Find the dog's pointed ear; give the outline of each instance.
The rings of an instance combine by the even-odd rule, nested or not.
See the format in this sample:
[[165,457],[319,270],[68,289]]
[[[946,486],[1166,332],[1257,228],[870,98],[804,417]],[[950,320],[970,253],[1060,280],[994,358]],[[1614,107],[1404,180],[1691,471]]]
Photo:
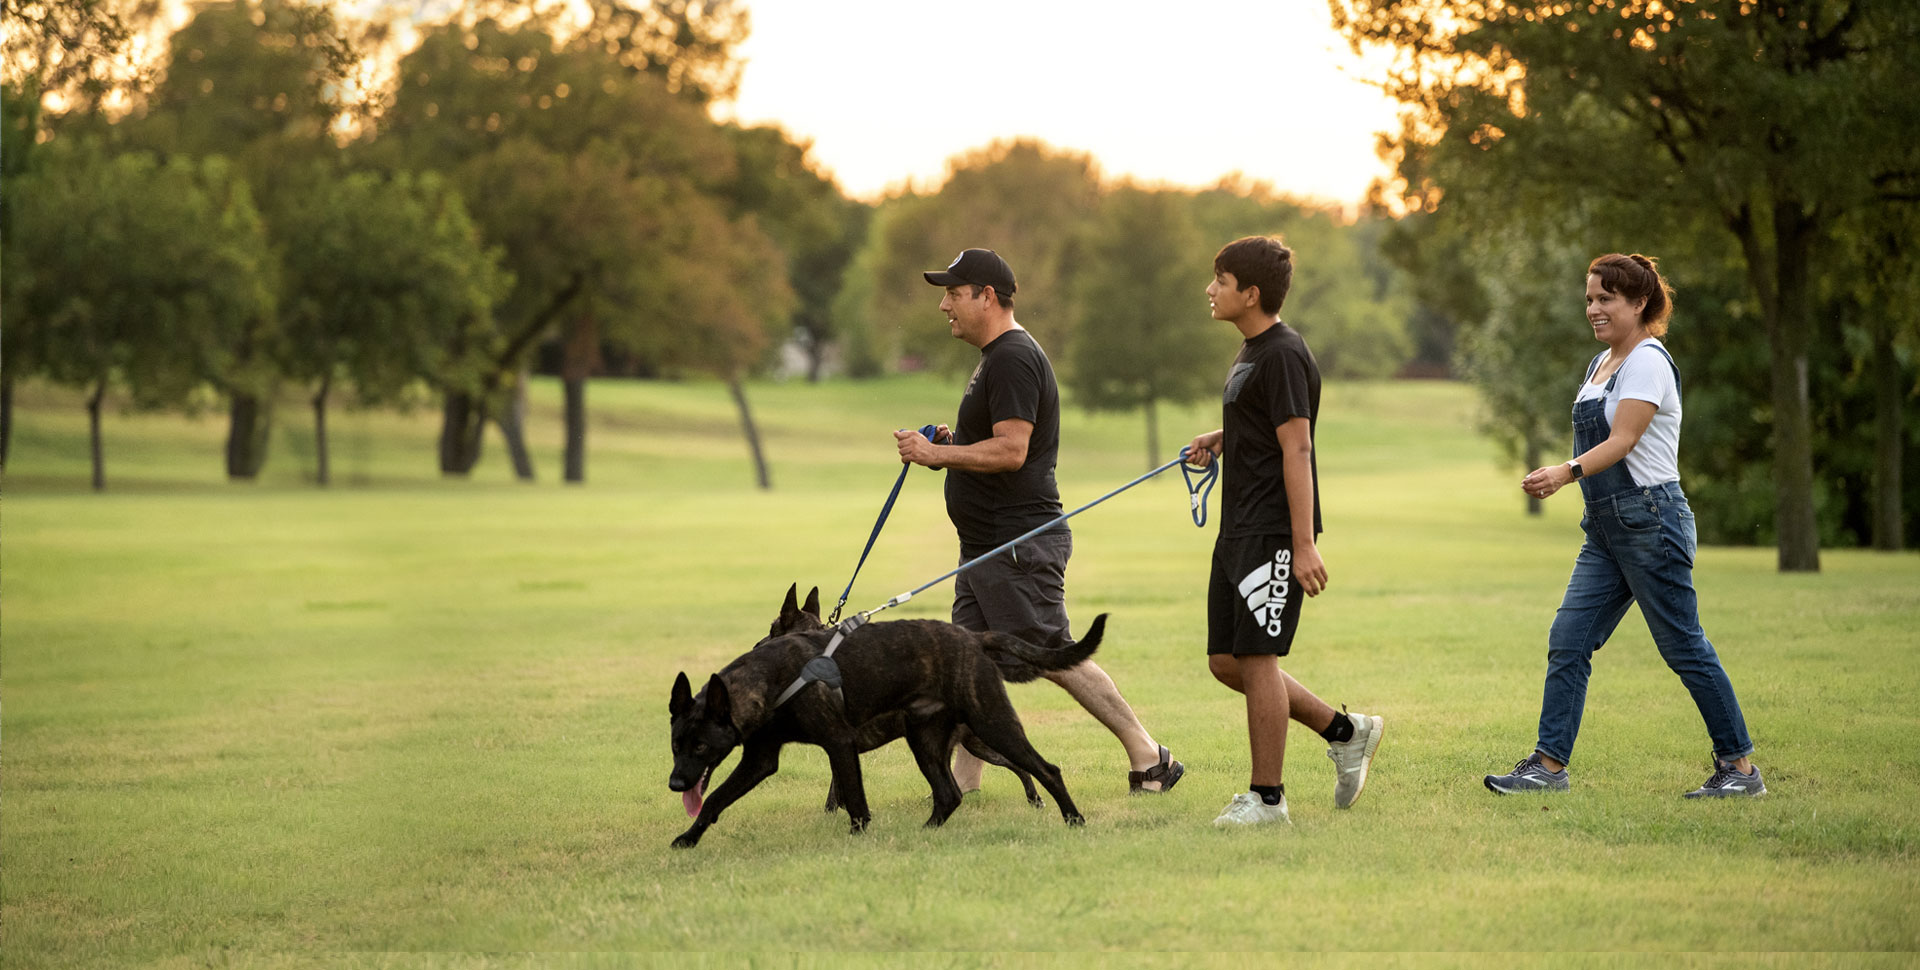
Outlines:
[[803,608],[803,612],[809,613],[816,617],[822,616],[820,605],[819,592],[818,586],[812,588],[807,598]]
[[780,613],[783,619],[797,611],[797,583],[793,583],[786,594]]
[[693,700],[689,680],[683,671],[677,676],[672,689],[670,701],[670,716],[676,718],[680,716],[691,707]]
[[725,682],[715,673],[710,679],[705,690],[706,702],[705,714],[708,720],[719,721],[731,724],[732,716],[730,695]]

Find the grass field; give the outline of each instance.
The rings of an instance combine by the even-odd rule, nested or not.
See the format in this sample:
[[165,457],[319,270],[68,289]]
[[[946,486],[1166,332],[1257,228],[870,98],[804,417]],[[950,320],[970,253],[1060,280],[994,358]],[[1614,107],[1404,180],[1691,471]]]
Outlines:
[[[1290,671],[1332,702],[1386,717],[1386,739],[1365,797],[1336,813],[1324,744],[1303,729],[1290,735],[1290,830],[1219,833],[1208,823],[1247,778],[1243,705],[1204,673],[1203,590],[1211,534],[1192,527],[1177,476],[1143,485],[1078,518],[1069,600],[1077,628],[1112,613],[1099,661],[1190,773],[1168,797],[1128,798],[1120,745],[1050,684],[1010,688],[1037,748],[1059,765],[1090,824],[1074,830],[1024,804],[1012,776],[994,770],[943,830],[923,830],[925,786],[903,744],[866,757],[875,825],[858,838],[820,810],[828,769],[817,749],[790,748],[781,773],[734,807],[692,852],[667,848],[688,820],[667,785],[667,688],[678,670],[701,679],[752,644],[792,581],[838,596],[895,473],[889,431],[950,416],[957,381],[919,377],[868,383],[754,385],[776,488],[756,490],[725,390],[713,384],[594,384],[588,485],[558,484],[558,388],[536,384],[532,421],[542,482],[513,483],[496,440],[470,481],[437,478],[432,414],[335,414],[335,488],[311,486],[311,434],[284,427],[261,483],[228,485],[220,463],[224,419],[109,414],[106,494],[87,490],[85,424],[77,397],[41,386],[23,389],[5,485],[0,679],[5,739],[0,787],[0,959],[7,967],[619,965],[621,952],[762,951],[753,966],[812,965],[834,950],[1111,951],[1113,965],[1164,964],[1148,950],[1239,952],[1201,965],[1249,965],[1258,951],[1405,951],[1382,959],[1323,957],[1309,965],[1477,965],[1518,952],[1524,965],[1609,965],[1607,951],[1661,951],[1660,965],[1905,966],[1920,941],[1920,556],[1829,550],[1818,575],[1779,575],[1771,549],[1702,549],[1696,575],[1706,624],[1739,690],[1771,794],[1753,802],[1701,804],[1678,797],[1707,776],[1708,740],[1690,701],[1632,612],[1597,662],[1570,794],[1495,799],[1479,783],[1530,750],[1547,629],[1579,540],[1573,495],[1528,519],[1511,470],[1473,432],[1470,393],[1450,384],[1331,384],[1319,437],[1331,589],[1309,605]],[[848,605],[863,609],[945,572],[956,553],[935,473],[915,472]],[[1146,467],[1140,418],[1068,412],[1060,481],[1069,506],[1091,499]],[[1205,408],[1165,415],[1169,452],[1210,422]],[[886,617],[945,616],[945,586]],[[952,952],[931,966],[993,965],[1005,958]]]

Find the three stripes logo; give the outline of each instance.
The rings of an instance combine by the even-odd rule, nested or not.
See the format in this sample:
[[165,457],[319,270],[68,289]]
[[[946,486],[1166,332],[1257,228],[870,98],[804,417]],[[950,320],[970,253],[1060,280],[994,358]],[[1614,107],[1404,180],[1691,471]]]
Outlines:
[[1238,590],[1258,624],[1263,624],[1269,636],[1279,636],[1282,630],[1282,618],[1287,602],[1291,569],[1291,548],[1281,548],[1276,552],[1273,563],[1261,564],[1239,582]]

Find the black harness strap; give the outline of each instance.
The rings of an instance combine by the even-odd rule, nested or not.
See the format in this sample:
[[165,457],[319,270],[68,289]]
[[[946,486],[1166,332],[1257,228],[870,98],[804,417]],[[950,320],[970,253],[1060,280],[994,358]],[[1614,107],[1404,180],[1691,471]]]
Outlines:
[[837,662],[832,659],[833,654],[849,634],[868,621],[868,613],[858,613],[837,624],[834,629],[834,634],[822,654],[806,662],[795,681],[782,692],[772,705],[776,709],[783,705],[808,684],[818,682],[826,684],[837,706],[844,708],[844,696],[842,688],[842,677]]

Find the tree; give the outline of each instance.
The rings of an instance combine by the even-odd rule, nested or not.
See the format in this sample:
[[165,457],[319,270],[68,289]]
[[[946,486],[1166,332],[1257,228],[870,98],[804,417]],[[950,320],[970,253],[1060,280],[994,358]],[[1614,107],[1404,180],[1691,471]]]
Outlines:
[[785,325],[796,301],[776,246],[752,221],[734,222],[712,207],[682,204],[671,220],[670,250],[676,254],[660,275],[659,307],[677,323],[672,337],[640,350],[669,369],[686,369],[715,374],[725,382],[738,412],[760,489],[771,489],[771,473],[745,389],[744,377],[760,360],[774,333]]
[[736,93],[743,65],[735,51],[751,32],[748,8],[731,0],[646,0],[635,4],[626,0],[588,0],[593,16],[581,36],[582,43],[605,49],[629,70],[653,74],[672,92],[701,103],[731,100]]
[[97,113],[115,93],[146,87],[149,81],[143,69],[130,63],[127,54],[134,39],[158,10],[148,5],[123,6],[94,0],[5,0],[0,5],[0,20],[6,27],[0,34],[0,81],[22,95],[17,106],[28,112],[27,130],[37,130],[42,96],[53,95],[67,101],[67,110]]
[[1335,23],[1356,45],[1386,47],[1395,57],[1385,87],[1408,107],[1402,132],[1393,140],[1410,205],[1499,206],[1502,194],[1474,194],[1435,175],[1474,168],[1497,186],[1543,185],[1569,193],[1635,200],[1649,211],[1710,216],[1738,247],[1768,341],[1779,567],[1784,571],[1818,570],[1818,547],[1808,382],[1808,345],[1823,328],[1812,310],[1824,240],[1843,213],[1893,191],[1912,191],[1909,140],[1884,134],[1915,131],[1919,107],[1903,88],[1920,67],[1919,23],[1905,4],[1864,0],[1793,0],[1672,5],[1654,0],[1482,4],[1471,0],[1331,0]]
[[1100,196],[1099,175],[1090,156],[1056,150],[1031,139],[997,143],[953,159],[946,182],[932,195],[906,194],[883,203],[857,261],[865,277],[848,283],[871,297],[862,305],[841,304],[840,318],[851,335],[874,342],[872,349],[854,348],[854,354],[892,363],[902,354],[952,371],[972,367],[974,353],[963,342],[952,340],[944,327],[934,326],[938,297],[925,283],[921,272],[945,266],[964,248],[994,248],[1014,267],[1019,286],[1016,298],[1019,321],[1059,360],[1070,359],[1072,311],[1068,294],[1080,227],[1096,213]]
[[[69,113],[97,113],[114,94],[149,83],[143,72],[127,69],[125,53],[151,11],[145,8],[126,10],[94,0],[4,0],[0,9],[0,126],[5,149],[0,155],[0,194],[11,198],[13,182],[33,170],[36,143],[47,134],[44,101],[51,97],[65,101]],[[36,354],[35,321],[10,311],[4,333],[4,354],[0,364],[0,467],[5,464],[11,441],[13,391],[18,378],[37,372],[42,360]],[[14,246],[12,207],[0,208],[0,250],[11,257]]]
[[736,219],[751,215],[786,256],[787,282],[797,298],[791,320],[792,332],[808,355],[808,379],[817,383],[836,334],[833,305],[857,246],[864,240],[871,209],[845,197],[831,178],[817,171],[804,144],[794,142],[782,129],[770,126],[747,128],[729,125],[725,130],[736,151],[736,178],[722,190]]
[[[1543,466],[1550,446],[1564,450],[1568,440],[1571,376],[1596,352],[1591,334],[1571,325],[1580,319],[1576,290],[1586,257],[1582,242],[1564,228],[1523,224],[1494,226],[1450,239],[1481,282],[1486,314],[1460,334],[1456,363],[1461,373],[1479,389],[1483,405],[1481,425],[1525,471]],[[1540,514],[1541,500],[1529,494],[1525,498],[1528,514]]]
[[[345,109],[339,95],[359,56],[357,45],[328,6],[291,0],[231,0],[206,6],[170,37],[166,68],[142,112],[128,126],[130,142],[159,152],[229,156],[252,186],[276,252],[291,252],[305,242],[283,231],[316,188],[313,179],[340,154],[328,130]],[[229,403],[228,475],[234,479],[254,479],[266,460],[275,387],[272,383],[234,394]],[[256,345],[247,351],[269,359],[274,348]]]
[[1219,369],[1233,345],[1220,326],[1205,317],[1203,292],[1211,274],[1211,260],[1189,215],[1190,202],[1183,194],[1124,185],[1108,194],[1077,248],[1082,260],[1072,279],[1076,334],[1068,383],[1076,403],[1092,411],[1127,411],[1140,406],[1145,413],[1147,468],[1166,461],[1160,446],[1157,407],[1161,402],[1184,403],[1201,399],[1218,390]]
[[1353,378],[1382,378],[1394,374],[1413,354],[1406,327],[1413,310],[1399,273],[1379,255],[1372,225],[1347,223],[1336,210],[1284,198],[1266,184],[1231,177],[1193,197],[1195,220],[1213,252],[1234,239],[1250,235],[1280,236],[1294,253],[1295,277],[1281,314],[1306,335],[1323,374]]
[[263,229],[243,183],[223,160],[176,157],[164,163],[144,152],[107,157],[95,143],[75,137],[42,146],[49,156],[42,167],[14,182],[7,201],[20,237],[33,243],[8,249],[9,322],[25,318],[41,337],[41,363],[55,381],[87,387],[94,489],[105,488],[100,408],[110,386],[122,386],[138,407],[182,406],[206,383],[231,393],[256,393],[267,379],[248,350],[272,339],[274,280]]
[[284,213],[276,234],[300,243],[285,249],[282,316],[286,373],[312,385],[318,483],[330,483],[326,419],[329,397],[337,379],[349,382],[362,406],[397,402],[417,380],[446,384],[455,372],[472,362],[453,356],[451,348],[475,343],[510,282],[495,264],[496,254],[485,250],[459,196],[435,174],[399,173],[389,178],[365,172],[312,180],[313,188]]
[[606,47],[580,39],[562,48],[534,22],[513,30],[486,19],[472,25],[448,24],[430,32],[399,66],[400,85],[368,155],[387,167],[445,171],[467,199],[486,200],[473,208],[486,241],[501,248],[515,285],[496,311],[498,330],[479,346],[462,348],[490,361],[471,384],[446,388],[441,456],[443,473],[464,475],[478,458],[481,428],[509,412],[502,401],[540,338],[556,331],[565,354],[561,377],[568,391],[566,480],[584,480],[586,378],[595,368],[601,343],[649,346],[650,330],[669,320],[651,301],[652,279],[673,263],[667,235],[671,205],[716,207],[715,195],[734,173],[729,146],[695,101],[672,94],[656,76],[623,65]]

